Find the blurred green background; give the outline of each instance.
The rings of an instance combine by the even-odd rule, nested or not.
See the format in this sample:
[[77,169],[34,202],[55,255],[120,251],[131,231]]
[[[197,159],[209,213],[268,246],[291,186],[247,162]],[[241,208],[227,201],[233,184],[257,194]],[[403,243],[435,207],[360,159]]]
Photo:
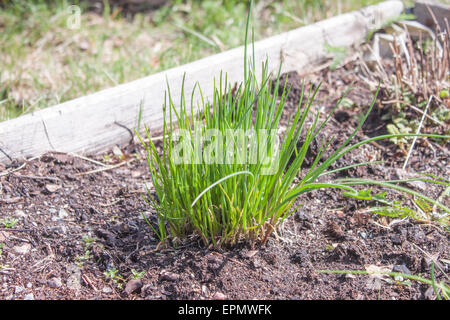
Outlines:
[[[248,1],[226,0],[219,1],[213,0],[166,0],[64,1],[30,1],[0,0],[0,121],[8,119],[145,76],[241,45],[243,41]],[[256,40],[309,24],[322,19],[380,2],[375,0],[260,0],[255,2],[252,21]]]

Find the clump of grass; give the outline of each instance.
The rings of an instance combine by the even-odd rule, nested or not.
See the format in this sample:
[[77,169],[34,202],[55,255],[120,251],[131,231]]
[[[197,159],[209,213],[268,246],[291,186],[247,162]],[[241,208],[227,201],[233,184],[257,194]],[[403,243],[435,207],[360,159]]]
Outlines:
[[[401,38],[393,41],[391,48],[393,56],[393,68],[389,67],[389,61],[382,61],[375,72],[369,76],[374,79],[381,80],[383,84],[382,88],[383,104],[391,106],[388,113],[381,118],[390,122],[387,126],[388,133],[411,133],[421,129],[421,132],[435,132],[439,130],[448,134],[450,115],[448,91],[449,85],[448,71],[450,60],[450,29],[441,30],[436,22],[437,31],[434,40],[420,37],[414,40],[406,29],[405,34],[405,39]],[[410,138],[403,137],[390,139],[406,153]],[[392,74],[388,73],[392,69]]]
[[[169,88],[165,98],[162,150],[158,150],[147,131],[148,144],[141,140],[147,151],[147,160],[156,194],[156,199],[148,189],[147,202],[157,210],[157,226],[150,225],[164,243],[169,238],[175,241],[193,234],[198,234],[206,245],[211,243],[216,247],[233,245],[242,240],[264,244],[280,223],[292,213],[295,200],[304,193],[323,188],[335,188],[344,190],[348,196],[359,196],[353,185],[376,185],[416,196],[427,201],[448,213],[450,209],[435,200],[398,185],[396,181],[380,181],[350,178],[324,182],[322,177],[330,173],[348,169],[348,167],[327,171],[329,167],[345,154],[356,148],[372,141],[403,136],[442,137],[437,135],[391,134],[372,138],[349,146],[351,140],[367,118],[375,102],[376,94],[370,107],[351,136],[328,158],[319,163],[325,150],[332,141],[324,141],[309,171],[302,177],[297,177],[310,145],[331,117],[331,113],[321,123],[319,111],[314,115],[311,124],[307,120],[318,88],[306,93],[303,86],[297,111],[292,115],[281,143],[274,136],[263,135],[278,128],[289,90],[286,85],[280,88],[279,74],[272,81],[267,62],[263,63],[261,81],[257,80],[254,54],[252,60],[247,61],[247,50],[245,45],[244,64],[244,82],[234,91],[227,82],[227,76],[221,75],[211,102],[206,102],[200,89],[197,85],[191,94],[189,111],[184,90],[184,80],[181,92],[180,109],[176,108]],[[196,89],[201,97],[198,111],[194,113],[194,97]],[[235,132],[244,132],[239,142]],[[252,157],[254,150],[259,157],[256,162]],[[298,148],[300,138],[305,142]],[[278,97],[279,87],[283,93]],[[176,134],[175,122],[179,128]],[[427,179],[431,184],[437,181]]]

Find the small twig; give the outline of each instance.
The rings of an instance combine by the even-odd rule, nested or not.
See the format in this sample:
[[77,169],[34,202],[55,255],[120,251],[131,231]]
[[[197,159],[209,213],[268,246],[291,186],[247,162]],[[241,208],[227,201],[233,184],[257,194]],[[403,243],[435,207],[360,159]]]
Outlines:
[[35,180],[48,180],[56,182],[59,182],[60,180],[60,179],[56,177],[42,176],[37,176],[19,175],[15,174],[14,177],[21,178],[25,178]]
[[433,152],[433,160],[436,160],[436,150],[433,146],[428,140],[424,140],[424,142]]
[[[26,159],[27,162],[29,162],[33,161],[37,159],[39,159],[45,154],[41,154],[41,155],[36,156]],[[55,152],[57,151],[52,151]]]
[[9,271],[13,271],[17,270],[15,268],[11,268],[8,266],[4,266],[0,265],[0,274],[8,275],[10,274]]
[[[49,153],[58,154],[68,155],[74,157],[90,162],[100,166],[107,167],[108,165],[99,161],[86,157],[73,152],[70,152],[56,151],[57,150],[49,152]],[[42,156],[38,156],[30,159],[27,160],[30,161],[41,157]]]
[[5,176],[12,173],[20,170],[25,167],[26,163],[25,161],[21,166],[17,168],[12,170],[8,170],[5,172],[0,173],[0,177],[3,176]]
[[7,231],[14,232],[31,232],[34,230],[28,229],[22,229],[6,228],[2,228],[4,227],[0,228],[0,231],[5,231],[9,232]]
[[[418,128],[416,134],[419,134],[421,129],[429,106],[433,97],[433,95],[431,95],[429,99],[420,123]],[[412,144],[410,148],[406,159],[405,160],[403,167],[403,171],[406,167],[408,162],[415,144],[417,139],[417,136],[415,136]]]
[[111,81],[116,87],[119,84],[106,70],[102,68],[101,71],[107,76],[110,81],[111,79]]
[[393,229],[389,226],[385,226],[376,222],[377,221],[371,220],[370,221],[371,223],[377,226],[388,230],[392,230]]
[[92,163],[105,167],[109,166],[108,165],[101,162],[81,155],[79,155],[75,153],[68,153],[68,155],[70,155]]
[[443,269],[441,264],[439,262],[437,258],[436,256],[436,258],[432,255],[424,250],[414,243],[409,241],[410,245],[411,244],[418,249],[430,259],[441,271],[446,278],[449,279],[448,275],[446,273]]
[[357,57],[358,59],[358,61],[361,67],[361,71],[364,72],[367,77],[369,77],[371,76],[371,72],[369,67],[368,67],[361,54],[362,53],[358,53]]
[[[42,271],[54,258],[54,256],[53,255],[49,255],[35,263],[32,267],[31,265],[31,269],[36,272],[37,271]],[[44,262],[44,265],[42,266],[39,265],[43,264]],[[37,267],[40,266],[39,268]]]
[[114,124],[118,126],[123,128],[128,131],[131,136],[131,138],[129,142],[129,144],[132,144],[134,140],[134,134],[132,130],[126,126],[117,122],[118,121],[114,121]]
[[400,103],[401,103],[406,105],[415,111],[423,115],[425,114],[426,117],[430,120],[431,120],[437,124],[442,125],[440,126],[445,126],[445,124],[427,114],[423,113],[425,112],[412,105],[402,100],[398,100],[394,99],[395,100],[384,101],[380,102],[383,104]]
[[26,239],[19,238],[14,236],[9,236],[9,240],[15,240],[28,243],[32,243],[30,240]]
[[369,45],[369,50],[374,57],[380,72],[383,78],[384,83],[385,82],[389,82],[389,78],[385,69],[383,66],[381,59],[382,59],[378,54],[374,52],[372,47],[370,46]]
[[96,173],[105,171],[113,169],[121,166],[125,164],[127,164],[135,160],[130,160],[132,161],[125,161],[118,164],[102,168],[85,172],[75,174],[75,176],[81,176]]
[[435,146],[438,148],[444,153],[448,155],[449,154],[449,150],[443,147],[437,143],[434,143],[434,147]]
[[95,290],[93,291],[98,291],[98,290],[94,285],[91,280],[86,276],[88,275],[83,274],[82,277],[83,280]]
[[202,34],[184,26],[183,25],[173,24],[175,27],[179,28],[185,32],[190,34],[196,37],[213,47],[221,49],[220,48],[214,41],[213,41],[207,37]]
[[0,152],[2,152],[12,163],[13,161],[12,157],[1,148],[0,147]]
[[105,203],[100,203],[98,204],[102,207],[107,207],[112,206],[118,203],[124,199],[119,199],[114,201],[113,202],[104,204]]
[[49,144],[52,149],[56,149],[53,145],[50,139],[47,129],[45,122],[43,118],[41,118],[42,123],[44,128],[44,132],[47,138]]
[[19,197],[16,197],[12,198],[0,199],[0,203],[2,202],[8,204],[16,203],[17,202],[21,200],[23,198]]

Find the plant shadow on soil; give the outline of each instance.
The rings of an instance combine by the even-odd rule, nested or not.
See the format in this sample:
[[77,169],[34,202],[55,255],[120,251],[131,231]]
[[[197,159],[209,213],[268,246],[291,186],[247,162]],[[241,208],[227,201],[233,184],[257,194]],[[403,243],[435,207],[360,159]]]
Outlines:
[[[431,287],[415,282],[409,285],[381,283],[377,285],[367,276],[317,274],[314,270],[327,269],[364,270],[366,265],[393,266],[394,271],[429,276],[431,262],[421,250],[448,260],[448,234],[438,227],[407,220],[387,228],[387,219],[367,212],[368,202],[343,197],[337,190],[315,191],[296,200],[303,205],[286,220],[264,247],[251,247],[245,244],[222,250],[206,248],[194,237],[181,242],[178,247],[157,250],[158,240],[142,217],[141,212],[154,219],[154,210],[143,201],[144,183],[151,180],[145,160],[135,160],[135,155],[145,155],[140,144],[130,144],[122,149],[124,157],[111,152],[94,159],[128,163],[113,169],[84,175],[78,174],[100,168],[91,162],[66,154],[50,153],[27,163],[23,169],[1,177],[0,218],[13,217],[19,221],[12,229],[0,228],[0,243],[4,244],[0,258],[1,299],[22,299],[31,292],[35,299],[376,299],[433,299],[434,294]],[[308,76],[307,83],[322,83],[315,105],[325,113],[330,110],[347,86],[356,81],[349,97],[358,106],[350,109],[340,107],[321,135],[336,138],[327,153],[339,146],[357,125],[358,114],[366,110],[374,94],[356,76],[358,66],[351,63],[334,71],[326,70]],[[334,168],[373,160],[386,160],[385,164],[349,169],[344,175],[388,179],[397,179],[405,156],[389,141],[364,146],[346,155],[336,163]],[[434,152],[424,144],[418,143],[409,163],[412,170],[445,176],[449,169],[448,148],[436,148]],[[383,109],[375,109],[363,130],[356,135],[353,142],[384,133],[386,124],[379,119]],[[294,72],[288,80],[293,86],[282,122],[287,123],[287,117],[297,106],[301,80]],[[422,183],[408,186],[435,198],[443,191],[435,186],[422,190]],[[146,274],[132,286],[126,284],[132,277],[132,270]],[[108,280],[104,273],[117,268],[117,274],[125,280]],[[320,136],[308,155],[311,162],[321,142]],[[447,273],[449,266],[442,261],[442,266]],[[445,276],[437,271],[437,281]]]

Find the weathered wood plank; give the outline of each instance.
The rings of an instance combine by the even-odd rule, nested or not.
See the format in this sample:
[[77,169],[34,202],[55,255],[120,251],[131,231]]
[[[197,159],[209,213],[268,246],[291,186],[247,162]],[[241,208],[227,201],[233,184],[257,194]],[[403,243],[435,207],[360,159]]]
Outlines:
[[[414,9],[414,14],[417,18],[417,21],[430,28],[435,30],[435,26],[434,17],[437,21],[442,32],[446,30],[446,24],[445,20],[447,20],[450,25],[450,5],[428,0],[416,1]],[[433,13],[434,18],[433,17],[429,10]]]
[[[198,81],[205,96],[210,97],[213,91],[213,78],[219,76],[221,70],[227,73],[229,82],[240,82],[243,77],[243,46],[137,80],[70,101],[15,119],[0,123],[0,148],[14,158],[24,158],[39,155],[51,150],[69,152],[90,153],[103,151],[117,144],[123,144],[129,141],[130,133],[121,126],[136,128],[140,105],[142,104],[142,120],[152,131],[161,127],[163,118],[162,109],[167,80],[175,97],[179,97],[183,74],[186,73],[185,91],[189,96],[194,84]],[[290,31],[255,43],[256,60],[258,64],[268,58],[270,69],[276,71],[283,60],[283,72],[296,70],[302,72],[315,67],[322,63],[329,56],[324,47],[324,43],[334,46],[350,46],[362,41],[369,30],[380,25],[387,20],[399,15],[403,9],[402,1],[387,1],[377,5],[322,21],[312,25]],[[8,158],[0,152],[0,162],[9,162]]]

